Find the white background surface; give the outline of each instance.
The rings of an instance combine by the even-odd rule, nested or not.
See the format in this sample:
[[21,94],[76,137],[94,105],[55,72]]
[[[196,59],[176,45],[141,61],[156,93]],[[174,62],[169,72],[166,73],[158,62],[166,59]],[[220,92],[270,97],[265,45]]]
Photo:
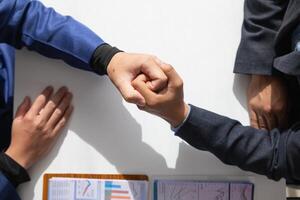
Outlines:
[[[36,96],[48,83],[57,87],[67,85],[74,94],[75,111],[68,127],[51,153],[29,171],[33,181],[20,187],[19,192],[24,200],[41,199],[42,191],[42,173],[139,173],[151,175],[192,175],[203,176],[207,175],[220,176],[229,175],[240,176],[252,174],[244,172],[235,167],[224,165],[210,153],[197,151],[173,135],[167,123],[155,117],[139,111],[134,105],[130,105],[124,102],[118,92],[106,77],[100,77],[94,74],[71,68],[62,62],[45,58],[35,53],[22,50],[17,53],[16,74],[16,92],[15,105],[19,104],[25,95]],[[236,50],[239,44],[243,10],[243,1],[237,0],[213,0],[207,1],[191,0],[187,1],[171,0],[83,0],[42,0],[47,6],[51,6],[61,13],[72,16],[90,27],[107,42],[129,52],[145,52],[157,55],[166,62],[171,63],[185,80],[185,97],[186,101],[193,104],[239,120],[244,124],[248,124],[247,113],[245,109],[245,88],[247,84],[247,77],[234,76],[232,72]],[[283,200],[285,195],[284,182],[272,182],[261,176],[255,176],[256,189],[255,200]]]

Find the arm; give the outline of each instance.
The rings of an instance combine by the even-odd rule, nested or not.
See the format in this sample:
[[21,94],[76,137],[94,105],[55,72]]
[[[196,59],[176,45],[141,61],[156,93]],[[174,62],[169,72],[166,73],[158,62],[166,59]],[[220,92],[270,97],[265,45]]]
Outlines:
[[[202,109],[191,106],[190,112],[183,98],[183,82],[179,76],[172,67],[165,65],[163,68],[169,80],[168,85],[165,89],[159,92],[154,92],[149,89],[147,78],[142,74],[133,81],[133,86],[146,98],[146,106],[138,108],[156,115],[164,119],[174,127],[181,126],[175,134],[193,146],[198,149],[211,152],[224,162],[228,164],[238,166],[242,169],[265,175],[272,179],[277,180],[284,178],[292,182],[300,181],[300,173],[298,169],[300,166],[299,154],[300,148],[300,136],[299,127],[295,126],[287,131],[281,132],[277,129],[271,131],[259,130],[249,127],[242,126],[238,121],[230,119]],[[183,120],[186,123],[182,124]]]
[[276,56],[275,49],[275,40],[279,29],[282,23],[283,17],[286,11],[288,1],[274,0],[245,0],[244,11],[244,20],[242,28],[242,36],[236,58],[234,73],[251,74],[251,80],[248,89],[248,107],[251,126],[257,128],[270,130],[274,128],[282,128],[286,126],[287,116],[287,93],[285,89],[285,82],[281,78],[273,76],[274,74],[273,61]]
[[109,77],[119,90],[126,101],[143,105],[144,101],[143,97],[131,87],[131,82],[139,73],[144,73],[152,79],[153,89],[157,90],[164,86],[167,81],[165,76],[160,68],[160,61],[152,56],[139,54],[124,53],[104,43],[102,39],[89,29],[71,17],[62,16],[51,8],[46,8],[41,2],[34,0],[0,0],[0,16],[1,20],[0,27],[0,42],[9,44],[17,48],[21,48],[25,46],[30,50],[34,50],[48,57],[61,59],[73,66],[82,69],[95,72],[102,75],[107,73]]
[[285,177],[287,180],[300,181],[300,174],[297,169],[300,165],[297,152],[300,150],[300,134],[296,127],[285,132],[281,132],[277,129],[270,131],[258,130],[251,127],[242,126],[239,122],[193,106],[191,106],[191,111],[189,117],[185,123],[176,134],[178,136],[196,148],[202,150],[209,151],[215,155],[226,164],[235,165],[244,170],[250,171],[267,176],[272,179],[277,180]]
[[103,40],[85,26],[70,17],[63,16],[56,12],[51,8],[46,8],[40,1],[22,0],[2,0],[0,3],[0,18],[2,19],[0,25],[0,42],[9,44],[17,48],[28,47],[28,49],[36,51],[48,57],[62,59],[69,64],[76,67],[91,71],[90,61],[94,52],[97,47],[103,44]]

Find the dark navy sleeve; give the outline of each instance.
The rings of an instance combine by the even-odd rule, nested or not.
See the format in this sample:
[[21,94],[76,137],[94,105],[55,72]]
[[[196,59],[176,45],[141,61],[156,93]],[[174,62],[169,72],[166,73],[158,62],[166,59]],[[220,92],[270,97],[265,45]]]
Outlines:
[[11,183],[14,187],[18,187],[17,186],[30,180],[29,174],[27,173],[26,169],[25,169],[15,161],[7,155],[4,153],[0,153],[0,170],[6,177]]
[[34,0],[0,0],[0,16],[1,20],[0,25],[0,42],[9,44],[17,48],[21,48],[25,45],[30,50],[36,51],[48,57],[55,58],[63,60],[72,66],[93,72],[93,69],[90,65],[91,58],[97,47],[104,43],[103,40],[88,28],[71,17],[58,14],[54,9],[45,7],[41,2]]
[[227,118],[194,106],[191,106],[191,112],[186,122],[175,134],[197,149],[211,152],[222,161],[227,164],[237,166],[244,170],[254,172],[268,177],[274,180],[279,180],[282,178],[286,178],[288,182],[296,183],[300,181],[300,161],[299,157],[300,147],[300,126],[296,124],[290,129],[282,132],[277,129],[270,131],[259,130],[251,127],[241,125],[238,121]]
[[275,41],[277,33],[282,23],[288,2],[289,1],[283,0],[245,0],[244,7],[244,19],[242,29],[242,35],[240,44],[238,50],[234,70],[235,73],[249,74],[270,75],[274,73],[273,63],[275,56]]
[[6,177],[7,176],[3,175],[0,171],[0,199],[3,200],[20,200],[20,199],[15,188],[14,187]]

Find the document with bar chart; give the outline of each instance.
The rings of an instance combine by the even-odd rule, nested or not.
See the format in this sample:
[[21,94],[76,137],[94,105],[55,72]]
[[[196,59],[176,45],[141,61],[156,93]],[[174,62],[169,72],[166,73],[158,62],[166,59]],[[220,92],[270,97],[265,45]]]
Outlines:
[[48,200],[148,200],[148,181],[138,180],[116,180],[108,179],[110,180],[96,179],[74,178],[65,178],[56,177],[49,179],[48,190]]

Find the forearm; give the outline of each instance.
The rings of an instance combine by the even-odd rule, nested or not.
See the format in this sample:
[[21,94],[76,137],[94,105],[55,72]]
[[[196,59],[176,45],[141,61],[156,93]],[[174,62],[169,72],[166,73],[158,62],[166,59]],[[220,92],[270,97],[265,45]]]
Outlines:
[[73,66],[79,68],[86,70],[93,71],[90,65],[91,59],[97,47],[104,43],[103,40],[87,27],[70,17],[61,15],[51,8],[46,8],[40,1],[20,0],[4,0],[0,2],[0,16],[2,20],[0,27],[0,41],[3,43],[7,43],[17,48],[20,48],[24,46],[28,47],[28,49],[36,51],[48,57],[61,59]]
[[284,177],[286,179],[295,181],[300,180],[299,174],[295,168],[300,165],[293,157],[298,154],[290,152],[297,150],[300,145],[299,134],[293,130],[291,130],[281,133],[276,129],[270,132],[256,129],[249,127],[242,126],[239,122],[193,106],[192,105],[190,115],[185,123],[176,134],[177,135],[196,148],[202,150],[209,151],[215,155],[226,164],[235,165],[244,170],[251,171],[256,173],[265,175],[272,179],[277,180]]

